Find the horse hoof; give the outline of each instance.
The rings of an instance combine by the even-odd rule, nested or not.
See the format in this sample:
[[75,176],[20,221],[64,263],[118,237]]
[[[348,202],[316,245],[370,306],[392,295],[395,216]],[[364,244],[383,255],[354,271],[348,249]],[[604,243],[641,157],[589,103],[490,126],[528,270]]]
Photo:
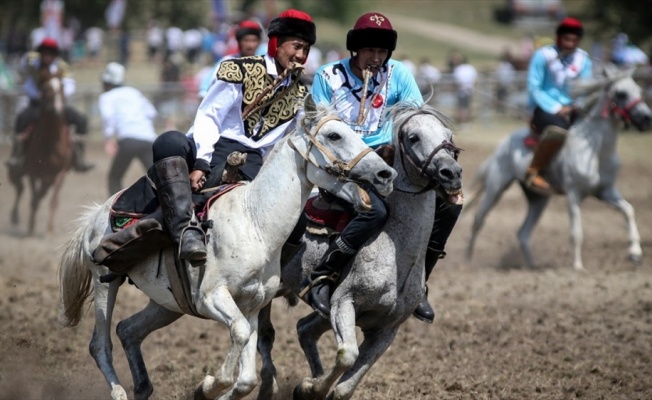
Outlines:
[[642,264],[642,255],[638,254],[630,254],[628,257],[629,261],[634,264],[634,265],[639,266]]
[[202,384],[195,389],[193,399],[196,400],[212,400],[205,396],[202,386]]

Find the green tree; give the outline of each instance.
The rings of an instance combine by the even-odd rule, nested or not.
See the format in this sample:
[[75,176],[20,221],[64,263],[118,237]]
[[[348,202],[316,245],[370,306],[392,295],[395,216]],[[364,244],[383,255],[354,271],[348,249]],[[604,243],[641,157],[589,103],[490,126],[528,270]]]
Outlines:
[[616,33],[621,32],[626,33],[632,42],[639,44],[647,44],[652,42],[652,9],[646,1],[636,0],[592,0],[587,10],[588,16],[596,22],[598,36],[611,36]]

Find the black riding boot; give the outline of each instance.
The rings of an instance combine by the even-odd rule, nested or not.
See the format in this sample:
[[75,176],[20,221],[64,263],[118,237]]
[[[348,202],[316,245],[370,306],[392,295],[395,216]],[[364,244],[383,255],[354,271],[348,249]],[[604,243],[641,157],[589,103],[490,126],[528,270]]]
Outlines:
[[280,258],[280,263],[281,269],[289,263],[300,250],[306,247],[305,242],[302,242],[298,244],[287,242],[282,246]]
[[157,193],[167,230],[173,240],[178,247],[179,257],[190,262],[194,266],[198,266],[204,263],[207,255],[204,232],[199,225],[194,214],[192,201],[188,167],[183,157],[168,157],[155,163],[153,167],[155,172],[154,177]]
[[339,277],[339,274],[343,267],[352,259],[357,252],[346,245],[339,236],[335,241],[332,242],[326,253],[319,263],[312,272],[310,278],[310,282],[305,282],[304,289],[301,290],[300,297],[306,301],[318,314],[325,318],[329,318],[330,312],[330,296]]
[[82,139],[73,140],[73,167],[75,171],[80,172],[86,172],[94,168],[95,164],[90,163],[86,161],[85,156],[85,144],[80,140]]
[[[423,298],[413,313],[416,318],[427,323],[433,323],[435,317],[435,313],[428,301],[428,288],[426,284]],[[425,268],[425,281],[427,281],[433,270],[438,260],[445,257],[445,252],[435,250],[428,248],[426,253]]]

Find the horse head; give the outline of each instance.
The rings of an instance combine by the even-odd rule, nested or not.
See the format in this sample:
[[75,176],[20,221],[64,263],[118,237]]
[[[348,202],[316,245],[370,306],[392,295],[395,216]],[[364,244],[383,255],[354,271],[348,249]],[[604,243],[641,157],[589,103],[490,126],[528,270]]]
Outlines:
[[[436,190],[444,199],[453,204],[457,204],[463,202],[462,191],[462,169],[457,160],[461,148],[454,146],[452,125],[449,119],[432,107],[426,104],[419,106],[408,103],[397,103],[388,111],[393,121],[393,144],[399,153],[400,164],[409,183],[416,188],[416,194],[432,189]],[[410,192],[396,187],[399,191]]]
[[604,64],[602,72],[602,77],[591,81],[580,81],[574,84],[572,90],[572,96],[586,96],[586,107],[595,106],[594,115],[604,118],[614,116],[621,119],[627,124],[633,124],[640,132],[649,129],[652,123],[652,112],[644,100],[642,88],[632,79],[635,68],[621,69],[611,64]]
[[57,114],[62,115],[64,111],[64,103],[63,78],[60,73],[51,74],[47,69],[42,69],[39,78],[39,85],[41,106],[44,111],[53,112]]
[[369,208],[369,199],[360,185],[365,183],[370,184],[383,196],[389,195],[393,189],[393,181],[398,173],[389,166],[363,142],[357,134],[343,121],[338,117],[335,109],[330,105],[316,105],[311,95],[307,95],[304,104],[303,112],[298,121],[296,134],[290,141],[290,145],[304,158],[306,166],[306,177],[312,183],[351,203],[358,209],[363,210]]

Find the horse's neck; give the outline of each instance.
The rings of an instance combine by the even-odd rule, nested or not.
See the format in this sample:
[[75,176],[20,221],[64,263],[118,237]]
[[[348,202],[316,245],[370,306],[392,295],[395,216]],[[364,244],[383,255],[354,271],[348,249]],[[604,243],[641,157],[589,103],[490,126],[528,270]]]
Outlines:
[[[610,158],[616,150],[617,138],[617,117],[610,112],[606,116],[603,111],[607,110],[609,99],[604,93],[584,117],[577,121],[571,131],[571,140],[577,143],[584,143],[584,146],[599,158]],[[576,147],[582,147],[582,145],[576,145],[570,150],[575,150]]]
[[282,139],[276,146],[265,162],[259,173],[254,180],[243,188],[241,202],[242,212],[249,217],[261,240],[271,248],[278,248],[289,236],[297,222],[313,186],[307,180],[301,157],[287,144],[287,139]]

